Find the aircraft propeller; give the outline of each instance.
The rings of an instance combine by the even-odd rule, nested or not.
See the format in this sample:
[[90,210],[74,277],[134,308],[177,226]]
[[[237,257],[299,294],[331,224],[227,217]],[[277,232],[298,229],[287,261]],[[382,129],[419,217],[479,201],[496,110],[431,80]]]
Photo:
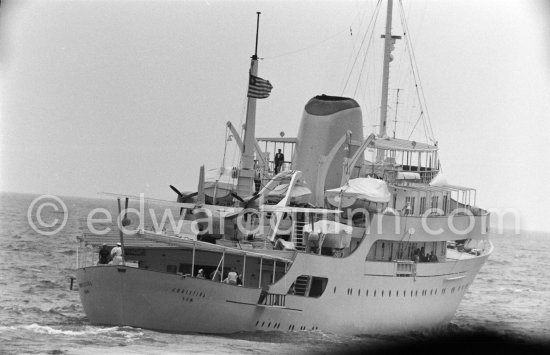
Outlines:
[[[191,199],[193,197],[197,196],[198,192],[196,192],[189,194],[186,195],[180,192],[177,188],[172,185],[169,185],[170,188],[178,195],[177,198],[177,202],[179,203],[183,203],[190,202],[189,199]],[[180,217],[182,213],[183,213],[184,207],[180,208]]]

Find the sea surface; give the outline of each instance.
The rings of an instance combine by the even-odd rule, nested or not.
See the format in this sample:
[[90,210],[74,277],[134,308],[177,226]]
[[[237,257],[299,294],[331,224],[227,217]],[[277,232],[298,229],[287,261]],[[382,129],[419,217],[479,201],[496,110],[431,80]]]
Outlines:
[[[0,354],[235,354],[293,354],[372,353],[396,344],[414,344],[417,340],[428,350],[432,339],[453,339],[453,349],[462,347],[465,353],[470,353],[477,347],[459,339],[465,335],[490,334],[498,341],[513,339],[512,344],[547,344],[550,333],[550,233],[507,231],[503,233],[493,233],[494,252],[469,289],[448,329],[437,334],[415,333],[387,336],[380,335],[344,336],[321,332],[300,332],[292,333],[260,332],[226,335],[174,334],[129,327],[107,327],[90,325],[80,303],[78,292],[69,290],[70,277],[75,275],[77,260],[77,237],[84,228],[82,221],[93,208],[103,207],[115,213],[117,206],[113,199],[90,199],[71,197],[60,197],[68,211],[68,219],[63,229],[50,236],[41,235],[31,227],[28,216],[29,207],[37,195],[9,193],[0,193]],[[51,204],[41,210],[42,222],[62,221],[64,213],[55,211]],[[438,353],[448,353],[450,349],[439,346]],[[30,219],[36,224],[36,208]],[[52,232],[60,223],[45,229]]]

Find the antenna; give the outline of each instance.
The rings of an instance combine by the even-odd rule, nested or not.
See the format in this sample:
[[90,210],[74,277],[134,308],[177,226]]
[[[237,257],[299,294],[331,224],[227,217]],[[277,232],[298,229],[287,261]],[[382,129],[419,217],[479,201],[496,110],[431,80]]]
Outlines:
[[397,96],[396,101],[395,112],[394,123],[393,136],[394,140],[396,137],[396,125],[398,121],[397,120],[397,116],[399,101],[399,92],[405,89],[396,88],[398,89],[392,89],[397,91]]
[[255,54],[253,55],[253,59],[258,59],[257,52],[258,48],[258,44],[259,26],[259,20],[261,12],[257,12],[257,30],[256,35],[255,50]]

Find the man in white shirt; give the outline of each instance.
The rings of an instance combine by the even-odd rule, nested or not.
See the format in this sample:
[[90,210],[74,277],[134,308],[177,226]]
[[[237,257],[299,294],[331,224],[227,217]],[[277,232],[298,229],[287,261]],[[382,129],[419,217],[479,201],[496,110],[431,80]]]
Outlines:
[[228,274],[227,278],[223,281],[228,284],[235,285],[237,284],[237,281],[238,275],[235,268],[232,268],[232,269]]
[[111,251],[111,260],[112,258],[111,264],[113,265],[117,265],[122,264],[123,261],[122,256],[122,249],[120,241]]

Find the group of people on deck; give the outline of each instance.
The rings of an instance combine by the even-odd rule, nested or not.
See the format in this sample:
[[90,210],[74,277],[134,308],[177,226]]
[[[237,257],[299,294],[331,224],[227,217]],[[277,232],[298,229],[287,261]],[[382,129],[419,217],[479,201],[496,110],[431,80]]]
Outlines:
[[122,249],[120,241],[116,246],[109,250],[108,246],[104,243],[99,251],[99,258],[98,265],[118,265],[123,264]]
[[417,248],[414,252],[412,258],[413,261],[417,263],[422,262],[438,262],[438,259],[433,250],[429,253],[430,254],[425,253],[425,249],[426,248],[422,247],[419,249]]
[[[221,282],[232,285],[242,285],[242,275],[238,274],[234,266],[228,274],[227,274],[226,278],[222,280],[222,276],[218,268],[209,274],[209,279],[213,281]],[[199,269],[198,274],[197,272],[196,278],[202,279],[206,279],[203,269]]]

